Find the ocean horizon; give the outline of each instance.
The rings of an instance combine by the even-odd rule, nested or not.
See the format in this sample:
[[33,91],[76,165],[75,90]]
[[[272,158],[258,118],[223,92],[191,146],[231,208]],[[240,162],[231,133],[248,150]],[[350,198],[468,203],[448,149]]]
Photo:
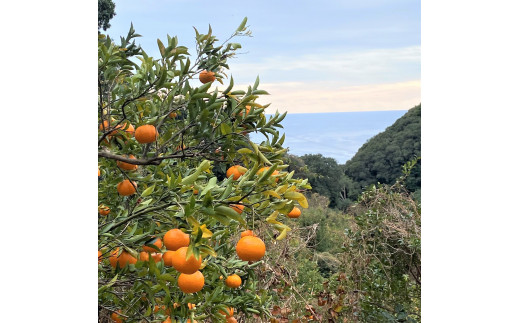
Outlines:
[[[320,154],[326,157],[334,158],[339,164],[343,164],[354,156],[361,146],[374,136],[382,132],[409,110],[393,110],[388,111],[344,112],[318,113],[289,113],[281,123],[284,127],[279,129],[280,135],[285,133],[285,140],[284,147],[289,148],[288,154],[299,156],[307,154]],[[250,137],[255,142],[265,141],[265,136],[260,133],[251,133]],[[265,115],[268,120],[270,115]]]

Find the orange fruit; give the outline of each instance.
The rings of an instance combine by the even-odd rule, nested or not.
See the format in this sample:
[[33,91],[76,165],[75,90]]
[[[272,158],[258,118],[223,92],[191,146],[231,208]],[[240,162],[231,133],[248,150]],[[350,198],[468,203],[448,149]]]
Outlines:
[[226,173],[226,175],[229,179],[232,175],[234,180],[237,180],[246,172],[238,168],[242,166],[236,165],[229,167]]
[[110,315],[110,317],[113,321],[117,323],[121,323],[123,322],[121,318],[121,317],[117,314],[122,312],[118,311],[118,313],[114,312]]
[[241,233],[241,238],[245,236],[252,236],[256,237],[256,234],[251,230],[246,230]]
[[188,308],[190,309],[194,309],[196,307],[195,304],[191,303],[188,303]]
[[[146,243],[148,245],[154,245],[158,248],[161,249],[163,245],[161,239],[156,237],[157,238],[155,238],[151,240]],[[158,251],[152,247],[146,246],[146,245],[142,248],[144,252],[154,253]]]
[[117,190],[119,194],[123,196],[127,196],[135,194],[137,185],[136,182],[131,182],[127,179],[125,179],[117,185]]
[[229,313],[228,315],[225,311],[221,310],[219,310],[219,313],[225,316],[226,316],[226,318],[232,317],[234,312],[234,309],[230,307],[227,307],[227,309]]
[[169,115],[170,118],[176,118],[177,117],[177,113],[175,112],[171,112]]
[[134,136],[137,141],[142,144],[151,143],[157,140],[158,134],[156,129],[155,126],[151,125],[143,125],[138,127],[135,131],[135,132]]
[[237,288],[241,285],[242,281],[240,277],[236,274],[234,274],[229,276],[228,276],[225,281],[226,286],[230,287],[231,288]]
[[[190,318],[189,320],[188,318],[187,323],[191,323],[192,322]],[[198,323],[198,321],[194,320],[193,323]]]
[[[264,167],[260,168],[257,172],[257,176],[258,174],[259,176],[265,171],[266,171],[271,167]],[[279,174],[278,170],[274,170],[274,171],[271,175],[271,176],[275,176],[275,175]],[[275,181],[278,182],[278,178],[275,178]]]
[[181,273],[179,276],[178,281],[178,285],[181,290],[185,293],[194,293],[199,291],[203,289],[204,283],[204,278],[203,274],[199,271],[194,272],[196,273],[191,274],[187,274]]
[[163,260],[164,260],[164,264],[167,266],[173,266],[173,260],[175,252],[168,250],[170,251],[166,251],[162,256]]
[[109,259],[111,266],[115,268],[117,263],[118,258],[117,256],[119,249],[120,248],[116,248],[115,250],[111,252]]
[[[117,166],[124,170],[128,170],[130,171],[138,169],[138,165],[136,165],[120,161],[117,161]],[[135,156],[131,155],[129,155],[128,158],[131,159],[136,159]]]
[[[135,129],[133,125],[129,123],[124,122],[121,127],[125,133],[129,136],[130,136],[134,135],[135,131]],[[128,123],[128,128],[127,126]]]
[[227,323],[237,323],[237,320],[233,317],[228,317],[226,320]]
[[248,261],[257,261],[261,259],[265,255],[265,251],[266,251],[264,242],[260,238],[252,236],[243,236],[238,242],[236,246],[236,251],[238,256],[241,260]]
[[110,212],[110,208],[107,206],[103,204],[101,204],[100,206],[99,204],[98,210],[99,214],[105,216],[109,214]]
[[[160,305],[155,305],[154,308],[154,313],[156,313],[160,311],[161,310],[165,311],[165,314],[168,315],[170,314],[170,310],[168,307],[167,309],[165,305],[158,306]],[[175,305],[174,303],[174,307],[175,309]]]
[[100,171],[99,166],[98,168],[98,178],[99,178],[101,174]]
[[199,79],[202,83],[206,84],[206,83],[214,81],[216,79],[215,74],[214,72],[203,70],[199,75]]
[[170,316],[169,316],[166,318],[167,319],[162,322],[164,323],[172,323]]
[[162,258],[162,254],[160,253],[151,253],[143,251],[139,253],[139,259],[142,261],[148,261],[150,256],[150,254],[156,263],[160,261]]
[[135,264],[137,261],[137,259],[131,255],[131,254],[126,251],[123,251],[117,258],[117,250],[114,255],[114,253],[113,253],[110,258],[110,262],[112,266],[112,267],[116,268],[117,264],[119,264],[119,267],[122,268],[129,264]]
[[[246,116],[248,115],[251,109],[251,106],[247,105],[246,106]],[[241,110],[238,114],[239,116],[243,116],[243,111]]]
[[231,204],[230,207],[236,211],[236,212],[240,214],[242,213],[245,206],[241,204]]
[[301,214],[301,210],[299,208],[295,207],[286,215],[290,218],[298,218]]
[[[102,126],[100,123],[99,128],[99,130],[102,131],[104,130],[106,132],[110,127],[108,120],[104,120]],[[121,128],[121,124],[114,129],[115,130],[110,131],[109,135],[108,136],[110,137],[116,133],[117,131],[117,129]],[[114,124],[115,120],[114,119],[110,120],[113,121],[110,123]]]
[[102,252],[98,250],[98,264],[101,263],[102,259]]
[[222,274],[220,277],[219,275],[219,280],[222,280],[223,278]]
[[172,260],[172,264],[175,269],[180,272],[186,274],[192,274],[199,270],[202,262],[202,258],[199,254],[198,260],[193,254],[187,259],[186,258],[188,247],[182,247],[176,250]]
[[189,245],[190,239],[189,235],[185,233],[178,229],[171,229],[164,235],[163,240],[164,244],[168,250],[170,250],[174,251],[182,247],[186,247]]

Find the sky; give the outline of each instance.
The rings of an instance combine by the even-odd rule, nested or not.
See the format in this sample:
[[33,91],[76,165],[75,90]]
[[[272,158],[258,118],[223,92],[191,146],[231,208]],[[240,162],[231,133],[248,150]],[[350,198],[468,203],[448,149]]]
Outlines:
[[407,110],[421,102],[421,9],[420,1],[408,0],[320,1],[276,1],[268,0],[260,2],[229,1],[141,0],[115,0],[117,14],[111,21],[111,27],[105,32],[114,38],[127,34],[131,23],[142,37],[137,40],[149,55],[158,57],[157,38],[166,40],[167,35],[179,37],[179,44],[189,48],[191,55],[195,53],[194,27],[206,34],[209,24],[219,40],[224,41],[233,33],[245,16],[249,19],[247,25],[253,37],[237,37],[234,41],[242,44],[240,54],[228,61],[236,88],[246,88],[254,83],[258,75],[260,79],[260,87],[271,94],[256,100],[262,104],[271,103],[266,113],[282,112],[301,113],[400,110]]

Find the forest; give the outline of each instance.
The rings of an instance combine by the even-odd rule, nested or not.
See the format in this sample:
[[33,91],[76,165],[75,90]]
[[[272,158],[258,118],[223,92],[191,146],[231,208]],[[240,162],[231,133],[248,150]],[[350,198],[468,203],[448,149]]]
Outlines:
[[353,157],[344,164],[338,164],[333,158],[325,157],[320,154],[310,154],[302,156],[286,155],[290,170],[295,170],[295,177],[308,178],[314,192],[328,198],[330,202],[328,206],[340,210],[345,210],[356,201],[363,190],[374,184],[393,184],[401,175],[401,166],[418,157],[417,164],[406,179],[406,186],[416,199],[420,200],[420,188],[421,184],[420,167],[421,137],[421,104],[411,109],[387,129],[368,140],[357,152]]

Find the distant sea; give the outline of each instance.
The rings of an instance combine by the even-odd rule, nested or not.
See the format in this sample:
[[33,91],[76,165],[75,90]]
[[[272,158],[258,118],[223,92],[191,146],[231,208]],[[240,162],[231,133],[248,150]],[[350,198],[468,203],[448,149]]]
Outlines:
[[[384,130],[405,114],[408,110],[400,110],[396,111],[345,112],[335,113],[288,113],[282,123],[284,129],[279,129],[281,134],[285,133],[286,137],[284,147],[289,147],[289,154],[300,156],[307,154],[321,154],[326,157],[333,157],[339,164],[343,164],[354,156],[360,147],[371,138]],[[252,133],[250,137],[255,142],[260,142],[266,139],[261,133]]]

